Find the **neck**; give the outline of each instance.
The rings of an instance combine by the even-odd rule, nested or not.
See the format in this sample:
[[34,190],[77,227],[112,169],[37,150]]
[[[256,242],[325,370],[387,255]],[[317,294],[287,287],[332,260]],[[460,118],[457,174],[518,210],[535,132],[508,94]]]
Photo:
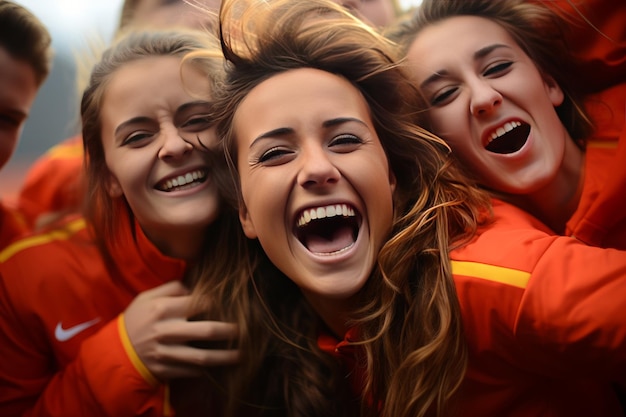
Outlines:
[[545,186],[531,193],[522,195],[499,195],[499,197],[527,211],[553,230],[560,234],[564,233],[567,222],[577,209],[581,197],[584,180],[584,152],[577,147],[571,139],[567,141],[563,162],[555,178]]
[[342,340],[349,328],[349,312],[353,310],[352,307],[354,303],[355,296],[348,299],[338,299],[318,297],[312,297],[305,293],[305,297],[319,316],[338,339]]
[[165,233],[154,234],[144,229],[144,233],[159,250],[163,254],[172,258],[180,259],[191,262],[197,258],[201,249],[205,236],[205,231],[201,229],[195,228],[188,229],[180,227]]

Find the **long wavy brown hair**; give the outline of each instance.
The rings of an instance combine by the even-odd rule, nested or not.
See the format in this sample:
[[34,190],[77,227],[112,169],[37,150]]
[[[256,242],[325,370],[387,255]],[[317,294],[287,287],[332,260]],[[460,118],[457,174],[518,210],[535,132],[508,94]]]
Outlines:
[[[203,71],[210,81],[210,90],[204,98],[209,100],[223,80],[223,59],[216,36],[207,33],[179,29],[175,30],[135,30],[122,35],[104,53],[92,71],[88,85],[83,94],[81,104],[82,130],[88,188],[86,199],[85,216],[94,231],[94,237],[104,255],[113,277],[120,276],[115,272],[118,267],[107,250],[110,245],[115,245],[118,227],[133,227],[133,223],[124,223],[128,218],[133,219],[133,214],[124,197],[112,198],[107,191],[107,179],[111,175],[106,164],[101,134],[102,127],[101,110],[104,94],[111,79],[117,71],[128,63],[154,56],[179,56],[181,60],[194,51],[202,51],[205,55],[184,60],[182,65],[191,65]],[[184,278],[188,286],[194,289],[194,311],[199,312],[199,316],[240,323],[240,346],[248,351],[246,343],[250,332],[246,326],[248,308],[248,270],[241,267],[238,260],[246,257],[246,240],[241,229],[236,209],[237,196],[221,147],[206,150],[210,157],[212,176],[218,186],[221,201],[219,217],[207,230],[200,257],[192,262]],[[193,405],[182,402],[174,405],[179,415],[188,415],[185,411],[189,408],[207,406],[214,411],[222,407],[228,407],[228,393],[236,392],[232,380],[236,381],[238,369],[226,368],[222,370],[213,368],[207,374],[211,389],[196,395],[190,393],[199,391],[196,381],[180,398],[194,399]]]
[[275,377],[271,386],[283,396],[285,415],[296,416],[381,415],[389,417],[444,415],[449,411],[448,402],[463,378],[467,360],[459,307],[449,261],[451,246],[462,244],[490,214],[488,198],[463,176],[449,157],[449,149],[442,140],[416,125],[426,105],[421,95],[394,57],[395,49],[391,43],[336,4],[323,0],[268,0],[262,1],[224,0],[220,14],[220,38],[224,55],[228,62],[226,82],[216,100],[219,136],[223,139],[227,157],[237,179],[237,150],[232,121],[238,107],[252,89],[274,75],[297,68],[313,68],[336,74],[348,80],[362,93],[370,108],[372,120],[397,181],[394,202],[395,219],[392,232],[380,253],[378,264],[361,292],[362,304],[352,315],[357,328],[367,377],[360,405],[337,400],[346,393],[348,383],[338,364],[318,348],[315,338],[323,324],[294,285],[271,265],[256,241],[250,243],[255,291],[266,319],[260,319],[268,328],[263,340],[275,339],[271,362],[266,378]]
[[495,22],[504,28],[526,54],[531,58],[542,74],[551,76],[561,88],[565,95],[564,102],[556,108],[557,114],[572,138],[580,147],[584,147],[584,142],[594,129],[592,123],[582,104],[582,94],[572,68],[578,65],[567,44],[565,35],[569,18],[564,15],[558,15],[543,5],[522,0],[423,0],[419,7],[386,30],[385,35],[399,45],[400,54],[404,56],[421,31],[425,28],[450,17],[468,15],[486,18]]

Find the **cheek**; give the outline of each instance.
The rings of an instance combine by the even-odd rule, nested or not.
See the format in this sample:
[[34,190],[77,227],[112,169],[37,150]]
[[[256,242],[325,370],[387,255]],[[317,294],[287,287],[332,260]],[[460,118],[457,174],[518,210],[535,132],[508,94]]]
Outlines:
[[262,228],[269,225],[271,219],[270,215],[275,211],[274,207],[279,197],[272,189],[271,182],[262,179],[260,180],[252,176],[244,176],[241,180],[242,198],[246,207],[249,218],[254,222],[257,229]]
[[464,119],[458,110],[448,106],[447,108],[432,110],[429,112],[430,130],[441,138],[453,148],[460,147],[469,142],[470,132],[470,128],[467,124],[461,123]]

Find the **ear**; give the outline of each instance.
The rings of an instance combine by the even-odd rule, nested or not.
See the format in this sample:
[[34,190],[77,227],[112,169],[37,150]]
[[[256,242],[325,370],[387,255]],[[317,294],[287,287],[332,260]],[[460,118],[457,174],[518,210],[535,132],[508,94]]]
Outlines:
[[389,171],[389,182],[392,194],[392,196],[395,192],[396,187],[397,185],[397,181],[396,177],[394,173],[390,168]]
[[106,188],[110,197],[115,198],[116,198],[120,197],[124,195],[123,190],[121,186],[117,180],[113,175],[109,175],[106,181]]
[[250,239],[256,239],[257,237],[256,230],[252,221],[250,217],[246,206],[244,202],[240,200],[239,209],[239,216],[241,225],[245,235]]
[[554,107],[558,107],[563,103],[564,99],[564,94],[562,90],[555,80],[550,76],[544,74],[544,84],[549,97]]

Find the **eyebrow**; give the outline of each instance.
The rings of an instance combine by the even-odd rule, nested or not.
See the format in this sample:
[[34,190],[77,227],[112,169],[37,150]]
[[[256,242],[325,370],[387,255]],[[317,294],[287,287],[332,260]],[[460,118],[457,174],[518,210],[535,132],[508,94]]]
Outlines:
[[[276,137],[285,136],[293,133],[295,129],[287,127],[282,127],[275,129],[271,130],[256,137],[252,142],[250,146],[251,148],[259,140],[271,137]],[[335,126],[349,122],[355,122],[367,126],[362,120],[356,118],[348,117],[341,117],[327,120],[322,123],[322,128],[327,128]]]
[[177,124],[182,122],[181,118],[188,116],[188,112],[192,111],[196,111],[196,108],[201,108],[197,109],[210,114],[214,113],[212,103],[204,100],[199,101],[189,102],[183,104],[177,108],[173,116],[174,123]]
[[144,123],[148,123],[152,121],[149,117],[141,116],[137,117],[135,117],[128,120],[124,122],[117,126],[114,132],[114,135],[117,136],[119,132],[125,128],[130,125]]
[[[510,49],[510,47],[506,45],[502,44],[492,44],[494,45],[489,45],[478,50],[473,54],[473,60],[475,61],[483,58],[491,53],[495,50],[501,48],[506,48]],[[427,78],[420,84],[420,88],[423,88],[445,77],[450,74],[447,70],[443,69],[438,71],[437,71]]]
[[[149,123],[154,120],[149,117],[143,116],[139,116],[130,119],[118,125],[114,132],[115,136],[122,130],[129,125],[145,123]],[[210,102],[201,100],[201,101],[188,102],[183,104],[177,108],[174,115],[175,120],[178,116],[178,115],[188,110],[198,106],[207,107],[212,107]]]
[[198,101],[197,101],[185,103],[180,106],[176,109],[176,114],[180,113],[189,109],[192,108],[200,106],[203,107],[212,107],[211,103],[208,101],[204,100],[200,100]]

